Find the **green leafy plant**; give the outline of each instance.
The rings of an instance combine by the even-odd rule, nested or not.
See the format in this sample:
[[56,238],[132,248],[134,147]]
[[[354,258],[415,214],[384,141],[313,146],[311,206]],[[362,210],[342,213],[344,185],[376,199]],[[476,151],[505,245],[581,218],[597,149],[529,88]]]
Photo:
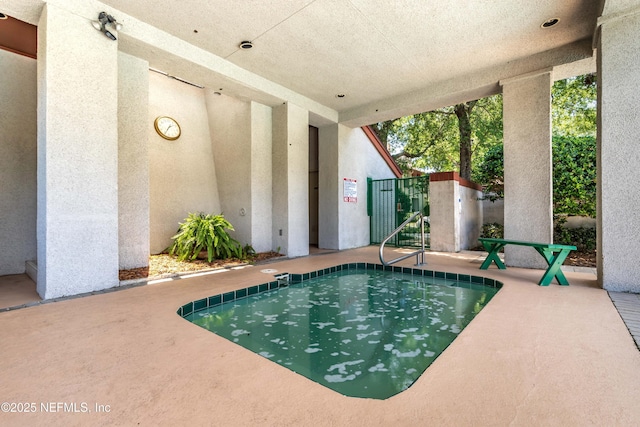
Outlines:
[[557,219],[554,228],[554,242],[562,244],[572,245],[576,246],[578,252],[593,252],[596,248],[596,229],[587,227],[569,228],[565,226],[566,219],[562,217]]
[[490,238],[504,238],[504,226],[499,223],[487,223],[483,224],[481,237]]
[[188,217],[181,223],[177,234],[171,238],[175,241],[169,249],[170,254],[176,254],[180,260],[184,260],[188,259],[192,260],[196,259],[201,251],[207,251],[207,257],[209,263],[214,259],[222,259],[235,257],[242,259],[246,258],[246,253],[241,244],[230,236],[227,230],[233,231],[234,229],[230,222],[226,220],[222,214],[218,215],[214,215],[201,213],[189,213]]

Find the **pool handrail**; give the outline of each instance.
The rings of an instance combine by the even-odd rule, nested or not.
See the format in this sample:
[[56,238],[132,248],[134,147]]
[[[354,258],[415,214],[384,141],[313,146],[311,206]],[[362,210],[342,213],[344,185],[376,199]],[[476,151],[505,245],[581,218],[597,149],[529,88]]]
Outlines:
[[[416,265],[425,265],[424,257],[425,249],[425,243],[424,222],[426,218],[419,210],[413,214],[382,241],[379,251],[379,257],[382,264],[388,266],[408,258],[415,255],[416,257]],[[418,216],[420,216],[421,230],[421,249],[389,261],[388,262],[384,260],[383,250],[385,244]]]

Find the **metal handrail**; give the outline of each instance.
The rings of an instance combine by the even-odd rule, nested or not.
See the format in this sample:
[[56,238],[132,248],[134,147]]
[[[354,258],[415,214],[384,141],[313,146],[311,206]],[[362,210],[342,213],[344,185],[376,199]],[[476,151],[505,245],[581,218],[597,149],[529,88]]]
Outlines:
[[[416,265],[425,265],[424,258],[425,249],[424,216],[420,211],[418,211],[405,221],[388,236],[383,241],[380,246],[379,253],[380,260],[383,265],[388,266],[408,258],[415,255],[416,257]],[[418,216],[420,216],[421,228],[421,250],[416,251],[402,256],[387,262],[384,258],[383,252],[385,244]]]

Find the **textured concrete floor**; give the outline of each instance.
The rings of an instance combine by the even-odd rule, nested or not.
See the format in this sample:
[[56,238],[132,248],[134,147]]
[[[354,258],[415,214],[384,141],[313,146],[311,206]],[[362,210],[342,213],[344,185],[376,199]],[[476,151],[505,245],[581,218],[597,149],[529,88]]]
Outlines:
[[640,425],[640,353],[607,293],[597,287],[593,274],[571,272],[565,273],[572,286],[537,287],[541,270],[516,269],[479,271],[477,259],[465,254],[427,254],[428,269],[486,276],[503,281],[504,288],[409,389],[385,401],[345,397],[178,317],[175,312],[180,305],[199,298],[271,280],[272,275],[259,271],[266,268],[297,274],[347,262],[377,262],[377,248],[372,247],[283,261],[221,273],[171,281],[0,313],[0,403],[35,404],[35,413],[0,413],[0,425],[139,425],[310,426],[539,425],[579,426],[590,425]]

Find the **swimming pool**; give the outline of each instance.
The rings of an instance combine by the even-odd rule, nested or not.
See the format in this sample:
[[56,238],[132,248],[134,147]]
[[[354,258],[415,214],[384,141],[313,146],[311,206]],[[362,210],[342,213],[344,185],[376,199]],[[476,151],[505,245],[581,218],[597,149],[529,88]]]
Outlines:
[[410,387],[500,289],[502,283],[489,279],[475,276],[365,263],[350,263],[304,274],[290,274],[288,282],[274,281],[188,303],[178,309],[178,314],[192,322],[310,379],[346,396],[385,399]]

